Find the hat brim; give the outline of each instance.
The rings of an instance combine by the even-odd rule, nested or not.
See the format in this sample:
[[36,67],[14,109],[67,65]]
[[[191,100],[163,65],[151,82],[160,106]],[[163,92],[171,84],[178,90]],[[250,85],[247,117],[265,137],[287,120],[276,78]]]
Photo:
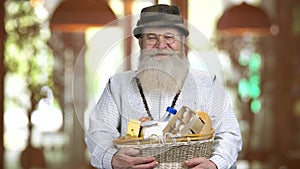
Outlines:
[[189,34],[189,31],[187,29],[184,24],[178,24],[170,23],[168,24],[167,22],[157,21],[158,22],[153,22],[146,24],[141,25],[136,27],[135,29],[134,27],[133,33],[136,38],[141,38],[139,37],[143,34],[143,30],[146,28],[159,28],[163,27],[174,28],[178,29],[179,33],[180,31],[186,38]]

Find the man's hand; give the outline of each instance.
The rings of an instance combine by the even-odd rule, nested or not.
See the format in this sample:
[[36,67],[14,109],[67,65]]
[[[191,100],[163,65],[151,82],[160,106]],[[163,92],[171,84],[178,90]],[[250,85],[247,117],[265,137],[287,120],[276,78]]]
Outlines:
[[211,161],[203,157],[200,157],[196,158],[190,159],[186,161],[185,160],[185,165],[189,167],[189,168],[198,169],[217,169],[217,166]]
[[157,160],[156,162],[154,158],[155,157],[138,157],[139,151],[135,149],[129,148],[125,148],[123,149],[122,149],[115,154],[112,159],[112,165],[114,169],[150,169],[156,167],[158,164]]

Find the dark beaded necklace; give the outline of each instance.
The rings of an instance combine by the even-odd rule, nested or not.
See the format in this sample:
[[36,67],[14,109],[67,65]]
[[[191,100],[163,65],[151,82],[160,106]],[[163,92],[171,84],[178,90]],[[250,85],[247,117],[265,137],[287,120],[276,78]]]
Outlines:
[[[135,78],[136,80],[137,85],[139,90],[139,92],[142,98],[144,106],[148,116],[149,116],[151,120],[153,120],[152,113],[151,115],[150,110],[148,106],[147,101],[144,94],[141,83],[139,79],[140,78]],[[181,92],[181,90],[179,90],[174,97],[172,102],[171,106],[173,109],[175,105]]]

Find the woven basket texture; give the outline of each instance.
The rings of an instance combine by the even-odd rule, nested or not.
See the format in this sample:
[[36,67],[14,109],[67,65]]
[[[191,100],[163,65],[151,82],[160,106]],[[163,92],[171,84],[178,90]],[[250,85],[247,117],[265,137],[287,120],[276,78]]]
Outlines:
[[184,142],[159,143],[151,144],[139,144],[139,142],[136,143],[138,144],[118,144],[117,147],[120,148],[135,148],[139,150],[142,156],[154,156],[156,160],[160,164],[155,168],[160,169],[165,169],[184,168],[188,168],[184,165],[184,161],[191,158],[200,157],[210,158],[212,152],[213,140],[214,139],[209,139],[207,140],[190,141]]

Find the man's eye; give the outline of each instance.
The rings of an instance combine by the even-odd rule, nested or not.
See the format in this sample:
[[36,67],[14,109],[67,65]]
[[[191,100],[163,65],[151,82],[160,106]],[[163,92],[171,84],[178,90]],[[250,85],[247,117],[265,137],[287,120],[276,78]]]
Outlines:
[[156,36],[148,36],[147,39],[150,40],[156,40],[157,39]]
[[174,37],[172,36],[165,36],[165,39],[174,39]]

